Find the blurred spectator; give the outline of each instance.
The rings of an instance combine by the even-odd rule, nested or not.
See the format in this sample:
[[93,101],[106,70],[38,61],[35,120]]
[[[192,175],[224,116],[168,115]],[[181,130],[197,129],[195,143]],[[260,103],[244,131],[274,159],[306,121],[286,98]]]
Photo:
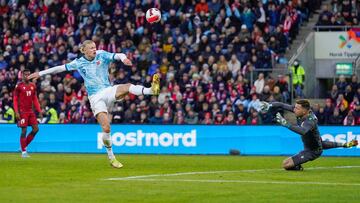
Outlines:
[[303,67],[300,64],[298,60],[295,60],[293,64],[294,65],[290,67],[290,70],[292,74],[292,78],[293,86],[295,93],[296,98],[301,98],[304,96],[302,91],[304,87],[305,75],[305,71]]
[[149,123],[154,124],[162,124],[163,122],[163,118],[161,117],[160,110],[156,110],[155,113],[155,115],[149,119]]
[[198,114],[196,113],[191,109],[186,116],[184,120],[186,124],[197,124],[198,122]]
[[355,125],[355,119],[351,111],[350,111],[346,117],[344,118],[343,125],[347,126],[351,126]]
[[339,109],[335,108],[332,115],[330,116],[328,124],[329,123],[331,125],[342,125],[343,123],[343,118],[339,113]]
[[259,116],[257,111],[253,108],[250,109],[250,114],[247,120],[247,124],[250,125],[260,125],[262,124],[262,120],[260,116]]
[[45,108],[46,114],[46,119],[45,123],[54,124],[59,123],[59,119],[57,111],[54,108],[50,107],[51,108],[47,107]]
[[256,89],[256,93],[258,94],[262,94],[264,88],[265,82],[264,75],[263,73],[259,73],[258,78],[254,83],[254,85]]
[[336,85],[338,89],[339,93],[345,93],[345,88],[347,87],[348,83],[347,84],[346,79],[344,75],[340,75],[339,78],[339,80],[336,84]]

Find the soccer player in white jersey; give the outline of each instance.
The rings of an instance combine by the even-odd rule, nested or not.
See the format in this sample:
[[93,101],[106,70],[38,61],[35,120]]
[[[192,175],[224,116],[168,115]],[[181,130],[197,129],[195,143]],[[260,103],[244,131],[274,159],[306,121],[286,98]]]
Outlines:
[[151,88],[147,88],[143,86],[130,84],[122,84],[111,86],[109,79],[108,67],[110,62],[117,60],[121,60],[125,65],[130,66],[132,65],[131,61],[122,53],[111,53],[101,50],[96,50],[96,46],[94,42],[90,40],[86,40],[80,45],[80,50],[84,55],[79,58],[74,60],[69,63],[38,72],[32,73],[27,79],[35,79],[47,74],[51,74],[73,70],[78,70],[84,81],[89,97],[90,104],[95,117],[102,128],[102,137],[104,145],[106,148],[111,165],[116,168],[120,168],[123,166],[120,162],[116,160],[115,156],[112,150],[112,143],[110,133],[110,121],[108,117],[108,108],[116,101],[122,100],[126,94],[131,93],[135,95],[158,95],[160,90],[160,77],[158,74],[154,74]]

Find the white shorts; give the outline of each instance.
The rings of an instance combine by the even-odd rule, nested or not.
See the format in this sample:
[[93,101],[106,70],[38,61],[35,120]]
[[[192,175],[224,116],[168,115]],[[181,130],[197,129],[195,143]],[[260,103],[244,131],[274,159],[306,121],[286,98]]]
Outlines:
[[116,100],[115,95],[116,97],[116,92],[118,85],[113,85],[115,86],[108,87],[93,95],[89,96],[89,99],[92,111],[95,117],[98,113],[102,112],[106,112],[107,114],[109,109],[110,110],[113,106],[113,105]]

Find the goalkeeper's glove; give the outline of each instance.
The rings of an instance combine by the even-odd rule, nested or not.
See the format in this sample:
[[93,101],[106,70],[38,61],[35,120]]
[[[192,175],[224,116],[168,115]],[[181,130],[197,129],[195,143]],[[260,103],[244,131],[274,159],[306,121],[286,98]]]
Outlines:
[[279,113],[277,113],[276,116],[275,121],[281,125],[286,127],[290,127],[290,125],[286,119],[282,117],[283,116]]
[[262,113],[267,113],[268,112],[272,105],[272,104],[267,103],[267,102],[262,101],[260,105],[259,111]]

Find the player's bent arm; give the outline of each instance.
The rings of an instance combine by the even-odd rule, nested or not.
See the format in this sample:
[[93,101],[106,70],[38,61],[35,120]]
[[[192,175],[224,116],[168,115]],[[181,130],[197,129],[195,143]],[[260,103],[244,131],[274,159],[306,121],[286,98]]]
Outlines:
[[56,66],[52,68],[50,68],[46,70],[40,71],[39,74],[40,77],[44,75],[50,74],[54,74],[62,72],[67,70],[65,65],[59,65],[61,66]]
[[296,125],[289,125],[288,128],[294,132],[300,134],[300,135],[304,135],[308,132],[313,128],[313,124],[312,123],[308,121],[304,121],[303,125],[300,127]]
[[293,112],[294,107],[295,106],[291,105],[285,103],[279,102],[272,102],[270,103],[272,108],[279,108],[289,111]]

